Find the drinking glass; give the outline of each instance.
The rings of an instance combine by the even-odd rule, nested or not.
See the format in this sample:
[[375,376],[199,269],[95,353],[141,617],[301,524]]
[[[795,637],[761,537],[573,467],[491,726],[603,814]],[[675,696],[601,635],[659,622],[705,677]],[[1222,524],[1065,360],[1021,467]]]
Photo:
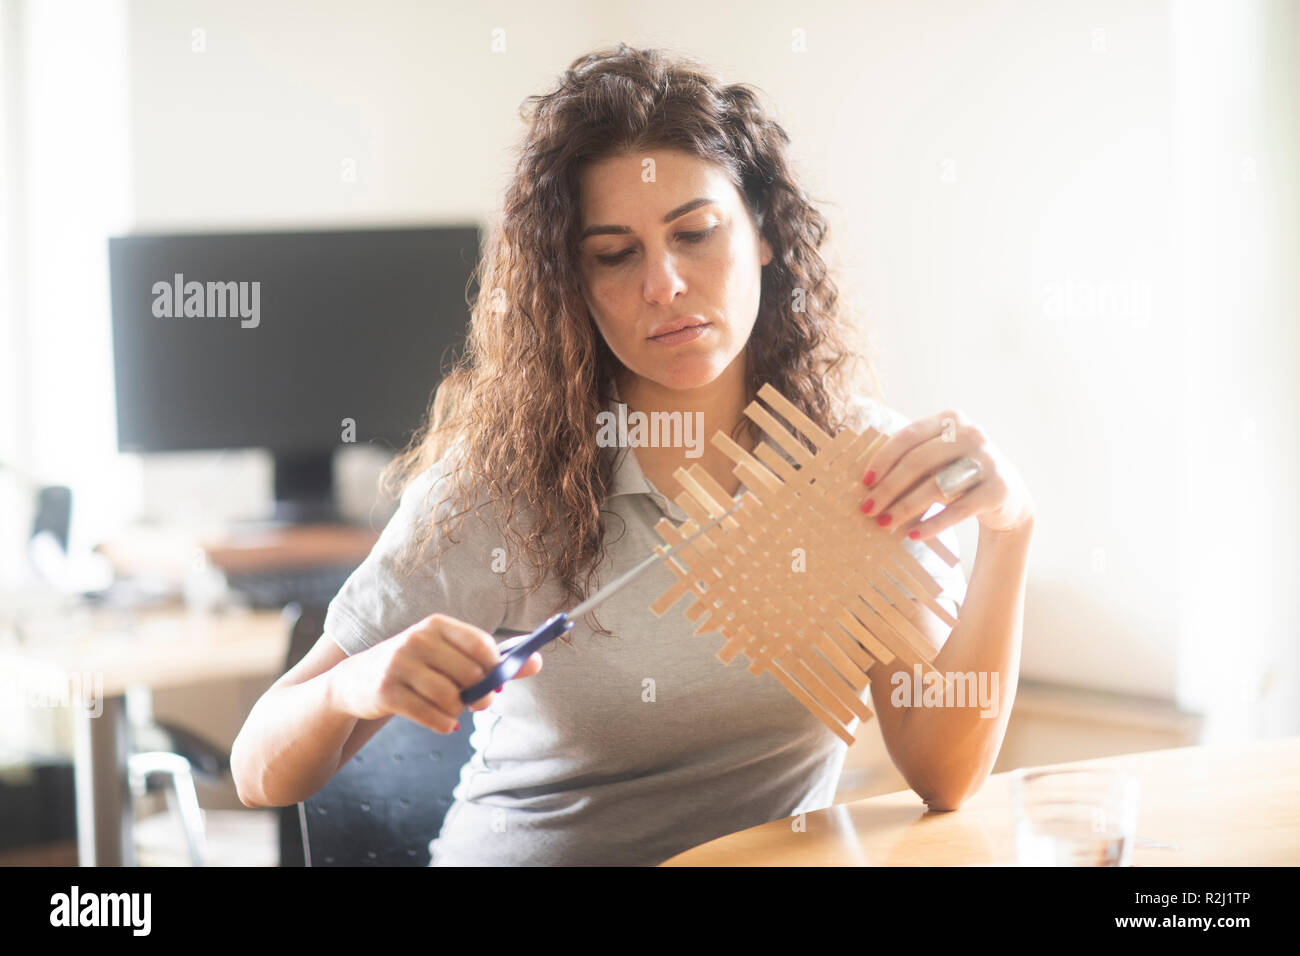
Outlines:
[[1022,768],[1012,772],[1013,805],[1017,862],[1026,866],[1128,866],[1136,833],[1140,786],[1136,776],[1115,770],[1037,770]]

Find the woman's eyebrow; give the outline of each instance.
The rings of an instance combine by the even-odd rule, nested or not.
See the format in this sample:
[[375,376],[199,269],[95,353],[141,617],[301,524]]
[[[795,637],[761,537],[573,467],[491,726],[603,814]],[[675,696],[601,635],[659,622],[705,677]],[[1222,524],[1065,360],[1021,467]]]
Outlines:
[[[717,204],[716,200],[706,197],[700,197],[686,202],[667,213],[662,220],[665,224],[669,223],[703,205],[710,204]],[[607,225],[593,225],[586,228],[582,233],[579,239],[580,242],[591,236],[610,234],[627,234],[633,232],[629,226]]]

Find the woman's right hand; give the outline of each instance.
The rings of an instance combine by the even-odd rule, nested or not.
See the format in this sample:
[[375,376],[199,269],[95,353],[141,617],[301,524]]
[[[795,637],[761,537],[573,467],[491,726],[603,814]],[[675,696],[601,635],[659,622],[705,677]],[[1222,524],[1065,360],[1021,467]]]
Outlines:
[[[360,719],[375,719],[398,714],[444,735],[454,731],[466,706],[460,700],[460,691],[481,681],[502,659],[491,636],[477,627],[442,614],[433,614],[397,635],[341,662],[332,670],[333,692],[343,711]],[[542,668],[541,654],[533,653],[513,679],[532,676]],[[494,690],[468,706],[472,710],[485,710],[497,698]]]

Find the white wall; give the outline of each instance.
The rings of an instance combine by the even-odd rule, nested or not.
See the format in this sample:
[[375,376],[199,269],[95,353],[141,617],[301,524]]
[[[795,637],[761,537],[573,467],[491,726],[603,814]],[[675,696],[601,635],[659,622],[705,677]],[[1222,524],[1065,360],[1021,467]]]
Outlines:
[[0,469],[0,582],[17,580],[21,566],[21,554],[17,543],[26,532],[26,501],[30,491],[12,469],[16,461],[27,456],[29,416],[25,412],[26,383],[19,355],[25,351],[25,324],[15,320],[22,307],[21,265],[22,197],[19,180],[22,106],[18,85],[10,79],[22,72],[21,9],[9,0],[0,0],[0,77],[5,78],[0,90],[0,461],[7,465]]
[[1186,472],[1180,507],[1184,569],[1177,666],[1178,698],[1211,714],[1209,738],[1296,731],[1298,706],[1297,519],[1297,359],[1300,351],[1300,199],[1297,172],[1300,168],[1300,7],[1286,2],[1227,4],[1198,0],[1172,5],[1173,78],[1181,95],[1173,111],[1177,162],[1175,236],[1179,266],[1177,311],[1183,384],[1180,426]]
[[4,0],[4,268],[0,304],[0,339],[6,346],[0,369],[5,382],[0,409],[0,458],[18,469],[0,472],[0,568],[5,582],[14,582],[23,572],[21,544],[29,530],[32,485],[63,482],[75,486],[78,511],[87,517],[73,531],[81,544],[90,545],[112,524],[106,518],[120,507],[134,477],[133,463],[115,454],[108,299],[107,236],[130,227],[128,103],[125,3],[72,0],[26,3]]
[[[132,136],[138,158],[132,176],[140,229],[252,224],[281,227],[480,218],[493,206],[504,183],[508,149],[520,124],[516,113],[522,96],[595,38],[582,17],[557,17],[543,6],[523,3],[483,5],[408,2],[295,4],[248,1],[174,3],[164,0],[136,0],[130,4]],[[505,29],[506,52],[491,52],[491,30]],[[355,182],[342,175],[351,160]]]
[[[423,3],[317,4],[129,2],[131,191],[136,229],[321,225],[488,218],[496,212],[525,95],[543,90],[577,53],[616,41],[668,45],[766,90],[792,139],[811,194],[825,205],[843,281],[879,344],[887,401],[914,418],[956,404],[980,422],[1026,477],[1040,508],[1026,616],[1025,675],[1160,697],[1196,706],[1253,702],[1272,668],[1269,727],[1296,730],[1296,606],[1284,590],[1296,576],[1296,321],[1300,291],[1283,266],[1296,262],[1296,9],[1283,0],[1178,4],[1113,0],[1098,3],[988,2],[756,3],[723,10],[674,0],[648,5],[498,3],[465,8]],[[961,530],[968,571],[975,541],[974,524]],[[1221,693],[1225,660],[1233,663],[1231,694]],[[493,29],[505,30],[506,52],[492,52]]]

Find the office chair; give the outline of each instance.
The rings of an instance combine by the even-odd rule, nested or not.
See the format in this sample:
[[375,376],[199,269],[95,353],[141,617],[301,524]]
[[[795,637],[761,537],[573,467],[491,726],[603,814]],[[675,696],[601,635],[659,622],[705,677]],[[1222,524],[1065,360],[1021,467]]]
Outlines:
[[[284,608],[283,613],[286,619],[291,622],[291,635],[284,669],[286,673],[299,663],[311,649],[323,632],[325,608],[317,604],[293,602]],[[305,865],[304,849],[298,804],[293,804],[279,809],[279,825],[280,867],[299,867]]]
[[[331,866],[427,866],[430,860],[428,845],[441,829],[463,766],[474,753],[469,741],[473,721],[463,719],[461,729],[449,735],[439,734],[396,715],[315,794],[295,806],[282,808],[281,825],[282,865]],[[290,656],[294,663],[305,655],[323,631],[324,609],[309,607],[300,610],[291,639]],[[289,819],[298,827],[298,852],[286,846]]]

